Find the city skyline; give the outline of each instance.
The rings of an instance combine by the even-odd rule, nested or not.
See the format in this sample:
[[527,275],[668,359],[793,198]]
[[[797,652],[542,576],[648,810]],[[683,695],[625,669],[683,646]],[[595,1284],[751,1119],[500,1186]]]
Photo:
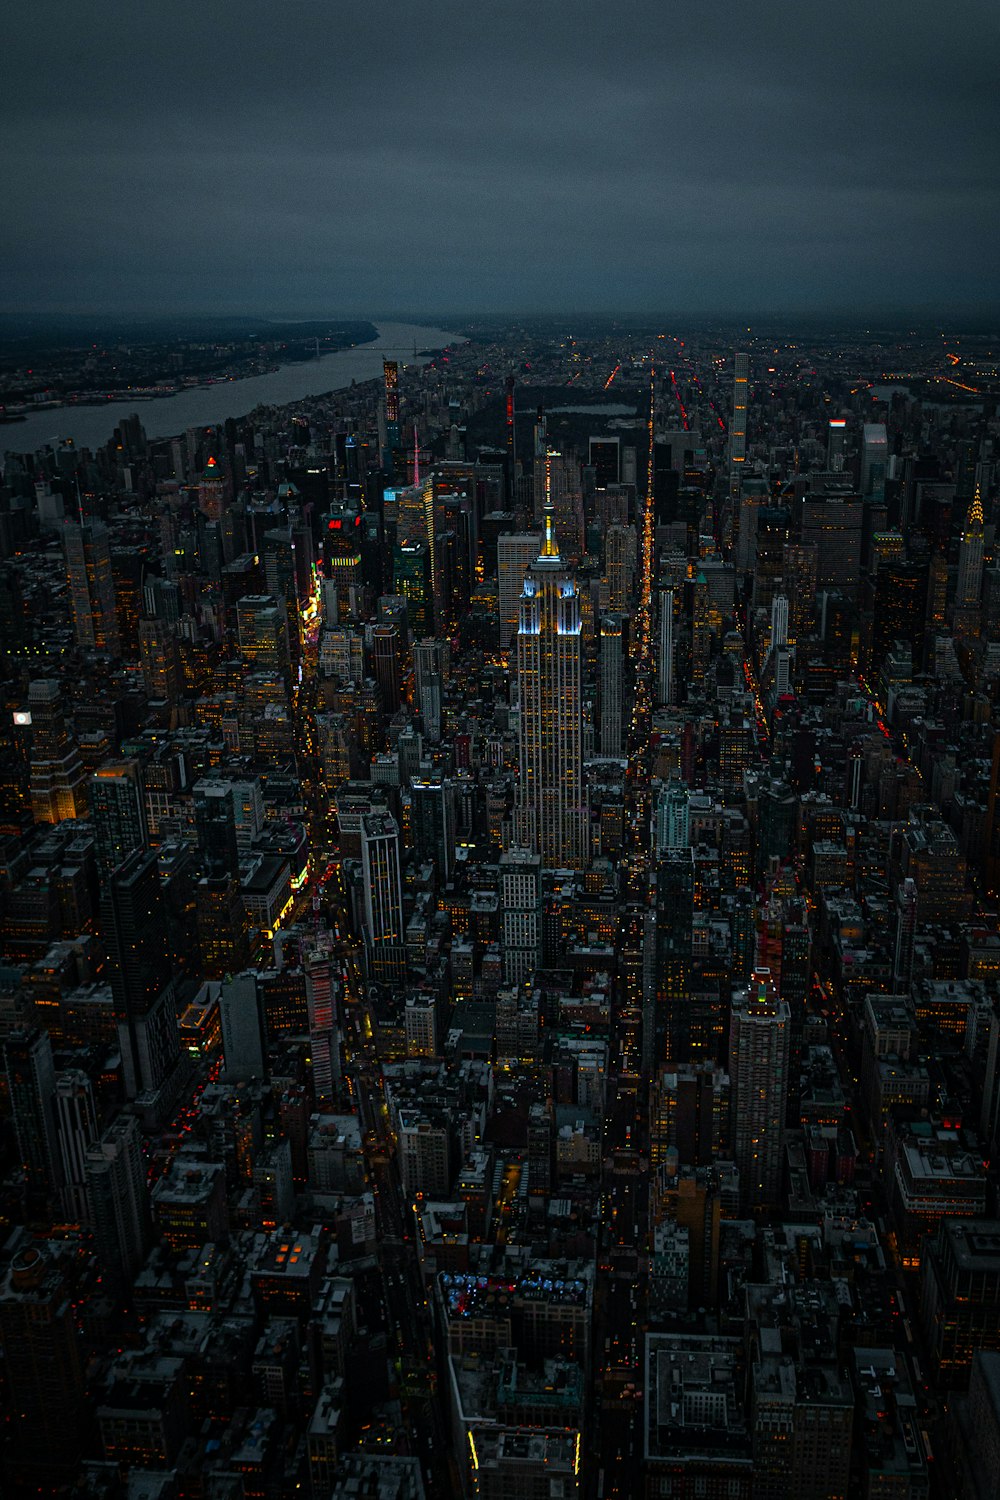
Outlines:
[[343,0],[35,1],[6,17],[0,82],[0,986],[0,1490],[4,1500],[555,1500],[1000,1500],[1000,335],[997,8],[986,1],[672,6],[657,0],[352,5]]

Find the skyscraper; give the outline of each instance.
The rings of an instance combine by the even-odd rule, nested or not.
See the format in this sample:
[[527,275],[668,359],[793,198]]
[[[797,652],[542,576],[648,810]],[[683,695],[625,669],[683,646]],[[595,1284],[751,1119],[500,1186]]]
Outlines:
[[497,559],[499,642],[501,650],[507,650],[518,624],[519,603],[527,570],[539,551],[542,539],[540,533],[502,534],[497,540]]
[[180,696],[181,672],[177,644],[172,627],[166,621],[158,619],[143,619],[139,621],[138,633],[144,685],[147,694],[151,699],[165,701],[172,704]]
[[827,464],[831,472],[842,472],[844,467],[847,422],[844,418],[831,419],[828,423]]
[[398,430],[399,418],[399,371],[398,362],[383,359],[383,366],[385,412],[387,423],[395,425]]
[[219,1008],[225,1069],[223,1074],[228,1081],[241,1081],[265,1077],[267,1072],[267,1051],[263,1001],[254,971],[227,977],[222,983],[219,996]]
[[340,1079],[339,1037],[335,1019],[336,981],[334,966],[334,954],[331,942],[322,938],[303,959],[308,1013],[314,1099],[319,1102],[333,1100],[335,1083]]
[[748,986],[733,995],[730,1029],[729,1066],[731,1093],[733,1154],[740,1173],[741,1204],[744,1209],[755,1210],[775,1206],[780,1200],[782,1180],[782,1158],[790,1044],[790,1013],[788,1003],[779,997],[768,968],[754,969]]
[[954,624],[956,632],[968,635],[979,634],[984,552],[984,516],[978,484],[968,513],[959,548],[958,575],[955,602]]
[[157,1091],[172,1069],[179,1055],[179,1040],[172,985],[166,914],[159,878],[156,851],[135,851],[107,880],[102,900],[102,933],[106,950],[127,1097],[132,1098],[146,1091]]
[[622,623],[620,616],[611,614],[603,617],[601,623],[600,654],[600,747],[603,757],[620,758],[622,754],[624,706],[623,676]]
[[529,978],[540,964],[542,956],[542,901],[541,860],[538,854],[526,849],[510,848],[500,858],[500,886],[503,945],[504,983],[519,985]]
[[102,521],[96,519],[80,523],[67,523],[63,529],[67,574],[76,643],[82,648],[115,656],[121,655],[108,530]]
[[91,814],[95,828],[95,839],[98,864],[102,875],[109,875],[128,855],[146,845],[146,824],[137,761],[125,761],[102,766],[95,772],[90,789]]
[[885,500],[885,483],[888,465],[888,443],[886,427],[881,423],[864,424],[862,446],[861,485],[862,497],[872,497],[878,501]]
[[198,846],[204,873],[211,877],[232,876],[238,873],[239,857],[233,789],[231,782],[206,777],[198,779],[193,788],[193,804]]
[[656,665],[657,669],[656,686],[656,703],[658,707],[669,706],[674,700],[674,589],[670,587],[658,590],[658,624]]
[[364,936],[370,974],[376,981],[390,983],[400,981],[405,975],[405,959],[398,826],[388,813],[372,812],[362,816],[361,846],[364,895]]
[[89,1209],[86,1187],[86,1152],[98,1135],[97,1121],[92,1086],[88,1075],[78,1068],[59,1073],[55,1083],[54,1102],[57,1134],[60,1156],[60,1198],[63,1211],[69,1220],[79,1223],[89,1222]]
[[593,437],[589,438],[589,464],[595,471],[596,488],[603,489],[612,484],[621,483],[621,439],[616,436]]
[[225,475],[222,467],[213,456],[209,456],[198,484],[198,509],[209,521],[218,521],[222,516],[225,506],[225,492],[226,488]]
[[427,635],[433,628],[433,584],[430,555],[427,543],[423,541],[403,542],[393,551],[393,587],[396,593],[406,600],[408,619],[413,636]]
[[676,1064],[697,1059],[692,1049],[690,991],[694,897],[694,865],[691,847],[672,846],[656,861],[651,877],[650,925],[646,937],[649,983],[646,987],[646,1010],[643,1023],[643,1048],[645,1065],[651,1070],[664,1061]]
[[507,476],[508,496],[512,501],[515,493],[516,469],[516,423],[515,400],[515,378],[512,372],[506,379],[506,396],[505,409],[507,460],[508,471]]
[[583,868],[587,862],[588,820],[582,776],[581,614],[579,592],[572,572],[563,565],[553,532],[553,514],[549,490],[545,512],[545,535],[541,552],[527,573],[521,598],[517,648],[517,662],[520,714],[520,779],[517,818],[518,843],[540,853],[544,867]]
[[237,621],[240,653],[250,670],[288,671],[290,662],[290,648],[287,606],[284,600],[265,595],[250,595],[239,599],[237,606]]
[[637,539],[635,527],[615,523],[608,527],[605,539],[605,569],[608,585],[609,608],[616,614],[630,614],[633,606],[633,589],[637,556]]
[[369,640],[372,676],[379,686],[383,708],[387,715],[395,713],[400,705],[403,672],[402,655],[402,643],[398,627],[393,624],[377,624],[370,629]]
[[676,779],[672,778],[661,786],[655,802],[653,832],[654,851],[658,857],[670,850],[685,849],[689,844],[690,808],[690,793],[683,783]]
[[50,1484],[68,1485],[75,1477],[83,1425],[85,1385],[77,1328],[77,1316],[65,1274],[48,1252],[30,1243],[17,1250],[0,1284],[0,1335],[4,1356],[8,1419],[11,1423],[12,1453],[6,1476],[12,1494],[51,1492]]
[[118,1281],[130,1286],[145,1257],[150,1231],[150,1219],[138,1117],[122,1113],[114,1120],[88,1149],[85,1164],[90,1216],[97,1252],[108,1272]]
[[453,876],[455,860],[456,809],[456,792],[454,780],[444,777],[438,772],[426,772],[415,777],[411,783],[413,843],[418,857],[433,863],[440,883],[447,883]]
[[730,460],[731,492],[735,498],[739,493],[740,475],[746,460],[747,404],[748,382],[748,354],[738,351],[734,356],[734,378],[733,409],[730,427]]
[[79,749],[66,728],[60,684],[52,680],[39,680],[28,685],[28,722],[31,730],[30,791],[32,814],[37,823],[56,823],[85,816],[87,808],[85,774]]
[[414,705],[420,715],[425,737],[430,743],[437,743],[441,739],[442,721],[442,702],[444,667],[445,643],[433,641],[415,643],[412,652],[414,675]]
[[916,882],[907,876],[897,888],[896,899],[897,914],[893,974],[894,989],[899,993],[908,993],[912,982],[918,906],[918,892]]
[[50,1039],[46,1031],[33,1027],[13,1031],[4,1043],[4,1059],[9,1098],[20,1162],[29,1191],[41,1195],[49,1195],[60,1189],[62,1178],[55,1110],[55,1092],[56,1080]]

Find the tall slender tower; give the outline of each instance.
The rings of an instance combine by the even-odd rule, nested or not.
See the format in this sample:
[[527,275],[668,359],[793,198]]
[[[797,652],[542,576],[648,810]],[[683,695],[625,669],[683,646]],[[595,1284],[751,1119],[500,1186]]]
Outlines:
[[387,423],[394,424],[398,429],[399,419],[399,369],[398,362],[383,359],[384,395],[386,417]]
[[56,1083],[51,1043],[47,1032],[37,1027],[14,1030],[3,1045],[8,1094],[20,1161],[28,1189],[40,1195],[55,1192],[62,1182],[54,1100]]
[[546,478],[545,531],[541,552],[526,574],[521,600],[517,646],[517,665],[520,707],[520,779],[517,830],[518,843],[539,853],[545,868],[583,868],[587,864],[588,818],[584,797],[582,766],[581,599],[573,573],[564,566],[553,532],[551,481],[551,452],[545,455]]
[[774,1206],[780,1203],[785,1112],[789,1070],[790,1014],[788,1003],[778,996],[769,968],[755,968],[748,987],[733,995],[730,1028],[729,1069],[731,1084],[732,1132],[734,1156],[740,1172],[741,1207],[748,1211]]
[[620,758],[623,752],[623,725],[624,713],[622,623],[620,615],[608,614],[601,619],[600,658],[600,745],[602,756]]
[[331,1101],[340,1077],[340,1048],[336,1016],[337,984],[334,954],[329,934],[320,934],[315,948],[303,959],[308,1012],[314,1098],[319,1101]]
[[960,544],[954,621],[955,631],[964,634],[979,634],[979,609],[982,586],[984,548],[984,516],[978,483],[970,506]]
[[96,1249],[105,1269],[116,1281],[130,1286],[143,1261],[150,1236],[149,1209],[140,1130],[137,1117],[121,1113],[88,1148],[86,1159],[86,1175],[90,1214]]
[[505,983],[519,985],[529,978],[542,961],[542,895],[541,862],[539,856],[529,850],[510,848],[500,858],[500,874],[504,977]]
[[772,600],[770,647],[771,651],[775,652],[781,647],[786,645],[788,641],[789,603],[787,596],[782,594],[775,594]]
[[402,980],[405,975],[405,957],[398,825],[388,813],[372,812],[362,817],[361,844],[364,896],[364,935],[370,974],[377,981],[390,983]]
[[918,893],[915,881],[908,877],[898,886],[896,897],[897,918],[893,974],[894,987],[898,993],[908,993],[913,980],[914,953],[918,908]]
[[42,679],[29,684],[27,720],[31,727],[30,794],[33,818],[39,823],[55,823],[87,816],[87,793],[85,774],[79,748],[67,731],[64,714],[63,693],[60,684],[54,680]]
[[111,561],[109,533],[104,523],[96,519],[80,523],[66,523],[64,530],[65,556],[76,643],[80,647],[118,657],[121,651]]
[[847,421],[843,418],[830,419],[828,425],[827,464],[830,472],[842,472],[844,467]]
[[884,500],[886,479],[888,466],[888,442],[885,424],[879,423],[864,424],[862,440],[861,487],[862,497],[872,496],[878,501]]
[[516,487],[516,467],[515,378],[512,373],[507,376],[506,387],[506,440],[508,463],[508,494],[513,509]]
[[656,702],[658,707],[670,705],[674,700],[674,587],[668,587],[658,591],[658,630],[656,656],[657,677],[656,682]]
[[177,1062],[180,1048],[171,975],[171,958],[166,909],[158,873],[157,851],[136,850],[105,880],[101,912],[102,935],[108,955],[108,966],[126,1093],[131,1100],[141,1093],[158,1091]]
[[746,458],[747,400],[748,384],[748,354],[738,351],[734,357],[734,387],[732,419],[730,429],[730,462],[731,492],[735,497],[739,492],[740,477]]
[[108,875],[133,852],[144,847],[147,841],[146,826],[138,761],[127,760],[102,766],[95,772],[90,785],[90,807],[95,829],[96,854],[101,875]]
[[80,1069],[71,1069],[56,1075],[54,1102],[61,1166],[60,1202],[64,1213],[71,1222],[88,1223],[90,1218],[86,1182],[86,1154],[89,1147],[99,1134],[92,1086],[88,1075]]
[[542,538],[537,532],[500,535],[497,541],[498,612],[499,622],[499,645],[501,650],[508,650],[518,623],[520,598],[527,569],[538,554]]

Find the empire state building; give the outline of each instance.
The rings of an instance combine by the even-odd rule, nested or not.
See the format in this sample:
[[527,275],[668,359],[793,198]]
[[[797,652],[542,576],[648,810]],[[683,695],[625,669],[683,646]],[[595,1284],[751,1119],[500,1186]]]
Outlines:
[[539,853],[544,867],[582,869],[588,864],[589,818],[584,795],[582,767],[582,651],[580,595],[572,572],[561,559],[552,528],[551,457],[546,454],[545,536],[540,554],[527,571],[520,600],[517,638],[517,668],[520,708],[520,787],[515,823],[518,843]]

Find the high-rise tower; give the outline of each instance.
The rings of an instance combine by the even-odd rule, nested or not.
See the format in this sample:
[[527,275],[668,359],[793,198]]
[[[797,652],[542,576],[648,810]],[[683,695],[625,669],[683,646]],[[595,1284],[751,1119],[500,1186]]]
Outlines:
[[839,473],[843,471],[845,454],[847,421],[843,418],[829,419],[828,426],[827,453],[827,464],[830,471]]
[[148,1202],[141,1136],[137,1117],[122,1113],[87,1150],[86,1175],[90,1214],[96,1249],[105,1269],[116,1281],[130,1285],[144,1258],[150,1234]]
[[29,683],[27,718],[31,728],[30,794],[33,818],[40,823],[56,823],[85,816],[87,809],[85,774],[79,748],[66,729],[61,686],[57,681],[45,679]]
[[541,862],[538,855],[527,850],[510,848],[500,858],[500,882],[503,946],[504,980],[506,984],[520,984],[529,979],[542,960],[542,895]]
[[361,840],[364,898],[364,936],[370,974],[376,981],[389,983],[402,980],[405,974],[405,958],[398,825],[388,813],[372,812],[362,817]]
[[65,555],[76,644],[83,648],[115,656],[120,655],[120,644],[111,561],[109,533],[103,522],[97,519],[80,523],[66,523],[64,530]]
[[775,594],[772,599],[771,614],[770,651],[775,653],[788,643],[789,601],[785,594]]
[[788,1084],[790,1039],[790,1013],[788,1003],[779,997],[768,968],[755,968],[747,988],[734,994],[730,1027],[729,1069],[731,1090],[733,1153],[740,1172],[741,1205],[751,1210],[775,1206],[780,1201],[785,1110]]
[[674,700],[674,591],[672,586],[658,590],[658,627],[656,657],[656,705],[660,707],[672,704]]
[[730,428],[730,459],[731,491],[735,497],[739,492],[740,476],[745,463],[746,451],[748,374],[748,354],[738,351],[734,357],[734,381],[733,410]]
[[956,632],[963,634],[979,634],[979,609],[982,586],[984,547],[984,516],[978,484],[969,510],[959,549],[958,576],[955,603],[954,625]]
[[506,441],[508,465],[508,495],[511,501],[514,500],[516,484],[516,424],[515,401],[515,377],[511,372],[506,379]]
[[109,958],[108,966],[127,1097],[159,1089],[178,1060],[179,1040],[173,994],[166,911],[160,884],[156,851],[138,851],[131,854],[106,881],[102,902],[102,933]]
[[538,553],[542,539],[538,532],[500,535],[497,542],[497,556],[499,643],[501,650],[507,651],[518,624],[519,603],[527,570]]
[[51,1043],[47,1031],[34,1027],[13,1031],[4,1044],[4,1059],[10,1105],[20,1162],[28,1189],[41,1195],[50,1194],[62,1185],[54,1102],[56,1082]]
[[520,709],[520,778],[517,829],[518,843],[539,853],[546,868],[583,868],[587,862],[588,822],[582,775],[581,626],[580,596],[573,573],[564,566],[553,532],[550,454],[545,455],[546,477],[545,533],[541,552],[527,573],[521,598],[516,650]]
[[888,442],[885,424],[881,423],[864,424],[862,441],[861,484],[862,497],[870,496],[879,501],[885,500],[885,483],[888,466]]
[[102,875],[108,875],[132,853],[145,846],[147,839],[143,800],[138,761],[124,761],[99,767],[91,781],[90,792],[91,815],[95,826],[95,841],[99,867]]
[[622,623],[620,616],[611,613],[601,619],[600,656],[600,747],[602,755],[609,758],[620,758],[623,752],[623,721],[624,717]]
[[85,1380],[71,1286],[54,1252],[29,1243],[20,1245],[0,1280],[0,1344],[3,1348],[9,1429],[9,1464],[5,1476],[11,1494],[52,1493],[55,1486],[68,1488],[76,1473],[85,1422]]

